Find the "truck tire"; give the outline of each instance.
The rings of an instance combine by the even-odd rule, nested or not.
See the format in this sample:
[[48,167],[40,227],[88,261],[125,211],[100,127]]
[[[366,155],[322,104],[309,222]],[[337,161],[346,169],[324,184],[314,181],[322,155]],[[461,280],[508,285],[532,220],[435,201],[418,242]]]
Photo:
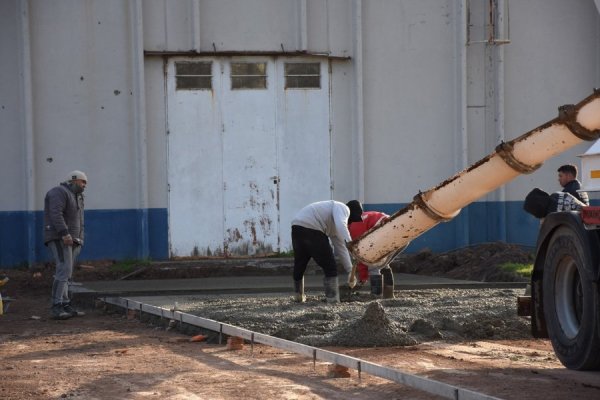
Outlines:
[[572,228],[563,225],[554,232],[550,240],[545,261],[543,283],[543,301],[544,311],[548,332],[556,355],[563,365],[573,370],[592,370],[600,368],[600,340],[598,319],[600,315],[599,297],[596,286],[587,272],[584,266],[592,261],[588,247],[588,241]]

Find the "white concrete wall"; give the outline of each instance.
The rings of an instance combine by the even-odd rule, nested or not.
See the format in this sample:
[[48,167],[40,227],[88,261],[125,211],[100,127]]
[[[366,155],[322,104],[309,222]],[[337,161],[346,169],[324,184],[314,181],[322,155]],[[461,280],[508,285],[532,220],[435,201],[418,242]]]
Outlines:
[[[348,63],[334,61],[332,110],[335,195],[340,198],[358,196],[362,184],[356,181],[360,172],[349,159],[347,149],[356,157],[356,83],[362,80],[365,174],[365,202],[407,202],[414,192],[429,187],[456,170],[456,161],[446,152],[456,149],[456,40],[459,21],[454,1],[380,1],[376,2],[335,0],[277,1],[182,1],[168,4],[166,0],[143,1],[144,49],[152,51],[211,51],[213,41],[219,50],[260,51],[303,50],[355,57]],[[121,1],[50,2],[28,1],[33,92],[31,96],[34,144],[36,207],[41,207],[40,194],[72,168],[88,169],[92,195],[95,187],[114,187],[117,195],[97,202],[91,194],[89,206],[100,208],[137,207],[131,188],[138,188],[136,150],[131,134],[134,122],[131,88],[135,77],[131,59],[133,19],[130,6]],[[505,45],[506,112],[505,133],[508,140],[556,115],[556,105],[580,100],[599,81],[598,14],[593,0],[568,1],[510,2],[510,44]],[[23,209],[26,187],[18,175],[5,172],[16,166],[26,170],[26,150],[23,140],[24,118],[8,111],[23,107],[24,82],[20,57],[9,57],[20,52],[21,25],[18,17],[19,1],[2,1],[3,28],[2,43],[2,108],[3,136],[14,145],[3,147],[2,187],[13,188],[1,200],[3,209]],[[165,126],[162,60],[147,57],[145,70],[148,146],[149,199],[155,207],[165,206]],[[470,163],[492,151],[497,139],[486,128],[484,117],[485,95],[484,44],[469,45],[468,143]],[[572,160],[584,147],[549,162],[544,168],[507,186],[507,199],[518,200],[533,185],[554,186],[555,166]],[[360,7],[362,54],[355,56],[356,36],[356,7]],[[472,2],[473,20],[481,24],[486,11],[478,2]],[[363,76],[354,76],[356,59],[362,60]],[[471,33],[485,35],[479,25]],[[93,154],[78,148],[94,148]],[[402,194],[390,188],[402,187]]]
[[123,1],[113,0],[98,2],[61,2],[31,1],[29,20],[31,43],[33,101],[34,151],[36,177],[37,209],[43,208],[43,193],[64,178],[68,170],[79,169],[85,171],[89,178],[87,207],[95,209],[111,209],[136,208],[138,168],[134,127],[134,83],[131,34],[132,24],[130,9]]
[[7,211],[27,210],[26,191],[27,168],[25,157],[25,137],[23,127],[24,116],[22,112],[24,107],[23,88],[22,89],[23,77],[21,65],[23,52],[20,45],[20,31],[19,6],[17,0],[0,2],[1,29],[0,40],[0,139],[2,143],[0,147],[0,198],[0,210]]
[[[546,120],[554,118],[558,115],[557,106],[577,102],[592,93],[593,88],[600,86],[598,54],[600,48],[599,31],[599,16],[593,1],[587,0],[564,1],[558,0],[511,1],[511,44],[505,46],[506,76],[506,129],[507,141],[536,127]],[[585,152],[592,143],[584,143],[576,148],[546,162],[542,168],[533,174],[518,178],[507,187],[507,200],[521,200],[532,187],[538,186],[548,191],[560,190],[557,180],[557,168],[564,163],[574,163],[580,165],[579,155]]]
[[429,0],[425,1],[391,1],[363,2],[364,117],[365,121],[365,201],[371,203],[388,203],[409,202],[414,194],[435,184],[454,169],[454,135],[455,125],[454,92],[456,60],[454,52],[455,28],[452,1]]
[[[460,30],[464,28],[460,15],[460,0],[182,0],[176,1],[161,0],[5,0],[0,2],[0,191],[0,211],[42,210],[44,192],[76,167],[88,172],[90,180],[86,205],[88,209],[134,209],[167,207],[165,102],[163,58],[142,56],[142,51],[201,52],[220,51],[260,52],[303,51],[353,57],[348,61],[332,60],[331,109],[334,198],[345,200],[356,197],[369,203],[394,204],[409,202],[417,191],[427,189],[455,173],[461,165],[460,89],[466,84],[468,105],[466,133],[468,163],[478,160],[493,150],[499,139],[490,112],[489,52],[482,43],[467,47],[467,82],[461,82]],[[507,141],[556,116],[556,106],[578,101],[600,84],[600,22],[595,0],[510,0],[510,44],[504,45],[504,133]],[[486,200],[520,201],[531,187],[557,188],[555,168],[566,162],[578,162],[576,155],[584,152],[586,145],[553,159],[533,175],[518,178],[504,188],[504,194],[491,193]],[[472,34],[483,37],[487,1],[471,1]],[[138,36],[138,21],[143,24],[143,46]]]
[[166,97],[164,81],[164,68],[163,59],[159,57],[150,57],[145,59],[145,68],[144,75],[145,79],[147,135],[148,178],[148,207],[153,208],[157,208],[166,207],[168,195],[167,188],[167,164]]

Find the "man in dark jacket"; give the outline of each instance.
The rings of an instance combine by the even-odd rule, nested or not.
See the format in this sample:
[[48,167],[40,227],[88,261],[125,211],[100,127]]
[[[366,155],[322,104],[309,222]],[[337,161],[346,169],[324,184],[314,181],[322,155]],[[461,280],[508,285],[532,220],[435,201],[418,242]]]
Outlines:
[[578,171],[575,165],[568,164],[562,166],[558,168],[558,179],[559,183],[563,188],[563,192],[570,194],[580,201],[586,205],[589,205],[589,198],[587,192],[580,192],[581,185],[577,178]]
[[44,201],[44,242],[51,252],[56,265],[56,268],[52,290],[52,316],[56,319],[66,319],[76,316],[81,316],[85,314],[73,308],[70,303],[68,288],[68,283],[71,278],[75,261],[80,252],[84,238],[84,213],[83,192],[87,184],[87,177],[85,173],[75,170],[70,173],[66,181],[48,191]]

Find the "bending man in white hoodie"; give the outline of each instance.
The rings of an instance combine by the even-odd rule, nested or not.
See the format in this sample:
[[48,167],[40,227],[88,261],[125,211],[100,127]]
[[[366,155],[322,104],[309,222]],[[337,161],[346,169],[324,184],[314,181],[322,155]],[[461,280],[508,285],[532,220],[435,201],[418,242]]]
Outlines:
[[334,253],[339,257],[348,276],[348,282],[350,286],[355,286],[356,278],[351,274],[352,268],[352,261],[346,245],[351,239],[347,224],[350,213],[349,208],[343,203],[332,200],[311,203],[300,210],[292,221],[292,244],[294,252],[294,268],[293,275],[295,291],[295,300],[303,303],[306,299],[304,292],[304,274],[308,263],[311,258],[324,270],[325,297],[327,302],[339,302],[339,283],[337,273],[337,266]]

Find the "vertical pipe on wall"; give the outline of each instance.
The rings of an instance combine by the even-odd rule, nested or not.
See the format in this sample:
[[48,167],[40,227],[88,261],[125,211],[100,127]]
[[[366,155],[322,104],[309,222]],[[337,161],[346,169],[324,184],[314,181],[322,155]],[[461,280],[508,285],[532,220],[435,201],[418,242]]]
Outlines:
[[[505,141],[505,112],[504,79],[505,75],[504,60],[504,47],[500,42],[494,44],[495,66],[495,127],[496,143],[500,143]],[[507,241],[507,231],[506,226],[507,222],[506,213],[506,189],[504,185],[498,189],[499,196],[500,208],[498,231],[499,240]],[[494,39],[503,39],[505,34],[504,24],[505,12],[505,0],[495,0],[495,5],[496,17],[494,21],[495,31]]]
[[302,51],[306,51],[308,47],[307,40],[308,42],[308,36],[307,32],[308,28],[307,1],[305,0],[300,0],[300,19],[299,23],[300,27],[300,38],[299,49]]
[[147,150],[146,114],[145,99],[144,66],[143,25],[143,19],[142,0],[136,0],[130,3],[132,23],[133,30],[131,34],[132,74],[133,81],[134,133],[136,140],[138,176],[138,186],[137,190],[138,196],[137,203],[141,213],[140,218],[140,242],[138,252],[139,258],[148,258],[150,254],[149,241],[148,200],[148,173]]
[[[504,0],[489,0],[486,4],[487,8],[488,24],[485,52],[486,61],[485,66],[485,135],[488,149],[494,148],[505,139],[504,128],[504,62],[501,35],[504,35]],[[506,241],[506,191],[505,187],[500,187],[491,194],[486,204],[488,207],[487,218],[489,222],[487,236],[487,240],[497,240]]]
[[363,87],[363,54],[362,31],[362,0],[354,0],[354,54],[356,102],[355,104],[356,126],[356,147],[355,151],[357,163],[357,198],[362,202],[366,201],[365,196],[365,181],[364,142],[364,126]]
[[31,44],[29,18],[29,1],[19,1],[20,25],[21,25],[20,36],[20,44],[19,48],[21,49],[20,60],[22,75],[21,79],[22,85],[22,127],[24,140],[25,156],[25,168],[26,174],[25,185],[27,237],[25,241],[27,248],[27,262],[30,267],[35,259],[36,240],[35,223],[35,161],[34,138],[33,115],[32,71],[31,68]]
[[200,0],[192,0],[192,42],[193,49],[197,52],[201,52],[201,46],[200,23]]
[[[467,76],[468,66],[467,62],[468,36],[468,0],[459,0],[456,13],[456,24],[458,37],[456,50],[458,62],[457,90],[458,118],[457,134],[458,152],[460,156],[458,160],[458,165],[455,166],[458,171],[462,170],[468,167],[468,148],[469,144],[468,139],[468,124],[467,109],[468,103],[467,92],[468,78]],[[461,223],[457,225],[457,241],[456,246],[466,246],[469,242],[469,216],[468,209],[464,209],[461,215]]]

